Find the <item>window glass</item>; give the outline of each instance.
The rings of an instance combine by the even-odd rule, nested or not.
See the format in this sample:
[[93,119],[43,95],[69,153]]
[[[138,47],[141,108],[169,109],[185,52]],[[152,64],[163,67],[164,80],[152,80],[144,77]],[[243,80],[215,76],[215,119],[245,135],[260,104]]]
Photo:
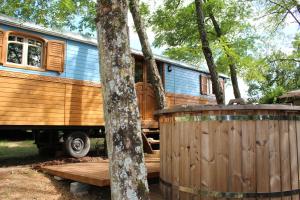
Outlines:
[[135,83],[142,82],[143,82],[143,64],[140,62],[136,62],[135,65]]
[[31,38],[24,37],[16,35],[9,35],[8,40],[8,47],[7,62],[24,65],[26,66],[41,67],[42,65],[42,61],[43,43],[35,39]]
[[18,64],[22,64],[23,50],[23,44],[15,43],[9,43],[8,46],[8,48],[7,61],[13,63]]
[[41,47],[33,46],[28,46],[28,56],[27,61],[28,59],[28,65],[32,66],[41,67],[41,51],[42,53]]
[[16,40],[16,36],[10,35],[8,39],[10,41],[15,41]]
[[25,39],[21,37],[17,37],[17,41],[19,42],[23,42],[24,40]]
[[29,39],[28,40],[28,44],[35,44],[35,40]]
[[42,43],[38,41],[36,41],[36,45],[41,47],[42,45]]

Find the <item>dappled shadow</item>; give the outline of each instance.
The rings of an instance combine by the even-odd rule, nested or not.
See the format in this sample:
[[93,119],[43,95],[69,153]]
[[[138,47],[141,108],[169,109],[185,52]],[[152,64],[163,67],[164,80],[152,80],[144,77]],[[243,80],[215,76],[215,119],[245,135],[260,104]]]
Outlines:
[[42,157],[38,155],[33,155],[31,156],[19,157],[15,157],[1,158],[0,161],[0,167],[4,167],[19,166],[30,165],[41,162],[44,162],[49,161],[54,159],[52,158],[50,158]]

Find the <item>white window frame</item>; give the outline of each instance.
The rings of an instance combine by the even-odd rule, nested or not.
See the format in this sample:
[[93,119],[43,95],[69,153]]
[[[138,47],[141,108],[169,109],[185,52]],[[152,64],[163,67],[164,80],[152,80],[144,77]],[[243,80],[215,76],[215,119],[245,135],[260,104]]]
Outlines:
[[[10,64],[21,66],[26,66],[38,68],[42,68],[43,64],[43,55],[44,45],[43,41],[33,38],[20,35],[11,33],[13,34],[9,34],[8,38],[7,39],[7,53],[8,51],[8,47],[10,43],[22,44],[23,46],[22,56],[22,60],[21,64],[10,62],[8,61],[8,57],[6,58],[6,62]],[[40,66],[36,66],[30,65],[28,63],[28,47],[30,46],[34,46],[38,47],[37,45],[33,45],[28,43],[29,38],[31,40],[37,41],[41,43],[41,64]],[[12,41],[9,40],[9,36],[13,36],[21,38],[23,38],[23,42],[16,41],[18,40]]]
[[213,91],[211,78],[209,77],[207,77],[207,95],[213,95]]

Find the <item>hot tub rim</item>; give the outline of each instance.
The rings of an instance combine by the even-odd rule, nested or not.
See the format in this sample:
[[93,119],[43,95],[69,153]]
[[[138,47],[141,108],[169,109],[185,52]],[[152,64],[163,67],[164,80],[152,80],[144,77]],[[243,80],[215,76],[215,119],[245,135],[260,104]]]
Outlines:
[[156,111],[155,111],[154,115],[160,115],[176,113],[183,112],[191,112],[212,111],[221,111],[240,110],[261,110],[288,111],[300,111],[300,106],[289,105],[273,104],[258,104],[238,105],[197,105],[187,104],[185,105],[180,105]]

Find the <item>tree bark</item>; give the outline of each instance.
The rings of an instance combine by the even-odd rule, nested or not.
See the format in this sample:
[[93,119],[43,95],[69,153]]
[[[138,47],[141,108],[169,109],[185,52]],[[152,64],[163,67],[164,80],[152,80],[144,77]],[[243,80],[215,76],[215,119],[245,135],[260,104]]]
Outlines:
[[[238,81],[237,77],[236,66],[233,62],[232,60],[233,60],[232,56],[227,52],[225,47],[224,46],[224,51],[229,61],[229,65],[231,78],[232,85],[234,93],[234,95],[236,99],[241,98],[241,96]],[[213,24],[216,34],[219,39],[219,42],[223,34],[222,33],[221,26],[220,28],[219,24],[215,18],[212,12],[209,12],[209,17],[211,20]]]
[[202,44],[202,49],[210,72],[212,83],[213,91],[216,97],[216,100],[218,104],[224,104],[224,95],[218,78],[219,78],[216,68],[215,62],[214,62],[212,53],[207,36],[206,28],[205,26],[203,8],[203,4],[202,0],[195,0],[196,11],[197,17],[198,27]]
[[100,69],[101,76],[104,112],[108,155],[110,162],[111,195],[113,200],[123,199],[128,200],[149,199],[148,194],[149,194],[146,169],[144,159],[141,132],[141,124],[138,107],[134,81],[132,74],[133,68],[129,44],[128,23],[128,4],[127,0],[97,0],[97,15],[96,19],[97,27],[98,44],[101,70]]
[[142,51],[148,67],[150,68],[151,78],[151,84],[153,85],[156,97],[156,99],[158,103],[159,109],[164,109],[167,105],[167,103],[161,77],[160,77],[156,62],[152,52],[144,24],[140,11],[139,6],[139,1],[137,0],[129,0],[129,6],[131,14],[132,14],[136,30],[138,34],[140,42],[142,47]]

